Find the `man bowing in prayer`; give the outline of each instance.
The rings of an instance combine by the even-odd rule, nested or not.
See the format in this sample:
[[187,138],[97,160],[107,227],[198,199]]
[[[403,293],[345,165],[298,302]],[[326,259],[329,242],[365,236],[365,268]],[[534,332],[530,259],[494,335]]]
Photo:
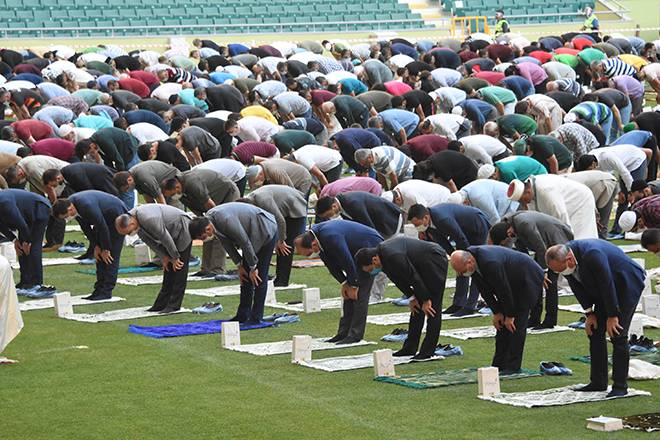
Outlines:
[[576,240],[550,247],[544,256],[550,269],[565,276],[573,292],[586,314],[585,330],[589,339],[591,366],[590,383],[577,391],[607,391],[608,376],[607,335],[613,345],[612,373],[613,385],[608,397],[622,396],[627,394],[627,381],[630,355],[628,341],[628,331],[638,302],[644,287],[645,271],[616,246],[606,241],[590,239],[586,240]]
[[520,372],[522,361],[527,326],[531,308],[537,303],[543,289],[544,271],[534,260],[520,252],[499,246],[471,246],[464,250],[452,252],[450,262],[457,275],[473,277],[482,296],[493,312],[492,322],[497,331],[496,335],[495,352],[492,365],[499,368],[500,374],[506,375]]

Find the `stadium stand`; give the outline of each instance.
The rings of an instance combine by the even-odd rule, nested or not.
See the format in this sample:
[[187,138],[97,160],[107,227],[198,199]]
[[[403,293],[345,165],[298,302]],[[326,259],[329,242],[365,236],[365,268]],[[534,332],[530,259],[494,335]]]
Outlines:
[[578,1],[569,3],[559,0],[444,0],[443,5],[444,10],[457,16],[485,16],[492,17],[496,9],[503,9],[510,24],[544,24],[554,22],[574,22],[584,20],[584,16],[577,14],[587,6],[594,6],[594,1]]
[[110,0],[105,4],[99,4],[90,0],[0,0],[5,26],[2,32],[6,37],[45,36],[99,36],[110,35],[119,36],[142,35],[146,28],[152,35],[201,33],[204,28],[213,27],[216,33],[294,32],[299,31],[339,31],[420,29],[426,26],[419,14],[414,13],[404,4],[400,4],[395,0],[366,0],[358,4],[344,0],[330,0],[319,4],[302,0],[255,0],[248,3],[236,0],[214,4],[201,0]]

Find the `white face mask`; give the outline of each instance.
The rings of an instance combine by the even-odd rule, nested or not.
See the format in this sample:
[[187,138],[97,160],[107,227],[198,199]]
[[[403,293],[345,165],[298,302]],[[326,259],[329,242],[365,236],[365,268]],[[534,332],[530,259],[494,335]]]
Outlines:
[[428,228],[428,225],[421,224],[415,227],[418,232],[426,232]]
[[560,272],[560,274],[564,276],[568,276],[573,274],[577,268],[577,266],[575,266],[571,268],[567,265],[566,269]]
[[170,198],[171,200],[176,201],[180,200],[182,196],[182,194],[178,194],[176,193],[170,196]]

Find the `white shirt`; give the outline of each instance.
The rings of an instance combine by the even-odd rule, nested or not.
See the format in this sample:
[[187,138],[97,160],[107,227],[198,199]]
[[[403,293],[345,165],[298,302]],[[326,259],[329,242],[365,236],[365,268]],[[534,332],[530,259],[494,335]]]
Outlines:
[[33,89],[37,86],[33,83],[29,81],[21,80],[16,80],[14,81],[9,81],[3,84],[3,88],[7,90]]
[[158,62],[160,55],[158,52],[152,51],[143,51],[138,54],[138,56],[139,60],[144,64],[148,66],[150,66],[158,64]]
[[601,209],[609,203],[614,192],[619,187],[617,178],[612,174],[607,172],[596,170],[589,170],[585,171],[575,172],[563,175],[566,178],[583,184],[589,188],[594,196],[597,208]]
[[152,124],[144,122],[129,125],[126,131],[133,135],[142,144],[149,142],[168,140],[169,136],[162,130],[158,127]]
[[280,131],[282,127],[271,122],[263,118],[256,116],[248,116],[238,120],[239,133],[238,136],[244,141],[255,141],[270,142],[272,136]]
[[428,208],[446,202],[450,194],[450,190],[444,186],[426,181],[413,179],[398,184],[394,189],[401,195],[402,201],[401,207],[403,211],[407,212],[413,204],[420,204]]
[[227,121],[227,120],[229,116],[232,112],[225,110],[218,110],[213,112],[207,113],[205,117],[210,117],[223,120],[223,121]]
[[425,120],[430,121],[433,128],[433,133],[445,136],[450,140],[456,140],[456,134],[462,124],[465,120],[465,118],[459,115],[444,113],[428,116]]
[[412,62],[414,62],[413,58],[404,54],[399,54],[392,56],[388,61],[388,63],[397,67],[398,68],[403,68],[407,65]]
[[168,102],[171,95],[177,95],[183,88],[182,84],[178,83],[171,82],[162,84],[152,91],[151,96],[152,97],[159,99],[163,101]]
[[339,151],[319,145],[310,144],[302,147],[292,152],[292,156],[295,158],[296,162],[303,166],[308,170],[310,170],[315,166],[324,172],[331,170],[340,164],[342,160],[342,157]]
[[103,62],[105,62],[107,58],[105,55],[97,53],[92,52],[90,53],[86,53],[81,55],[80,58],[81,59],[86,63],[94,61]]
[[273,73],[277,71],[277,65],[282,62],[286,62],[287,60],[283,58],[275,57],[265,57],[260,60],[257,64],[269,72]]
[[284,41],[277,41],[275,42],[271,42],[270,45],[276,49],[285,57],[290,55],[293,54],[297,47],[297,45],[293,43]]
[[73,127],[72,131],[74,135],[74,139],[71,141],[75,144],[79,142],[80,140],[84,140],[90,138],[96,131],[96,130],[92,128],[78,127]]
[[219,158],[217,159],[212,159],[196,166],[192,169],[205,169],[212,170],[226,177],[234,182],[239,182],[244,176],[245,178],[246,171],[245,167],[238,161],[225,158]]
[[235,65],[230,65],[226,66],[222,69],[223,71],[233,75],[237,78],[249,78],[252,74],[252,72],[248,69],[244,67]]
[[463,145],[465,149],[465,155],[469,157],[479,164],[492,164],[492,158],[506,152],[507,148],[501,141],[488,135],[479,134],[477,135],[472,135],[461,138],[460,141]]
[[0,140],[0,153],[6,153],[14,155],[16,155],[16,153],[19,148],[23,147],[23,145],[9,141],[4,140]]
[[[328,81],[329,84],[337,84],[340,80],[348,78],[352,78],[357,79],[356,75],[350,72],[341,70],[342,71],[335,71],[328,73],[325,77]],[[319,75],[322,76],[324,75]]]
[[608,147],[603,147],[591,150],[589,153],[595,156],[598,161],[598,167],[601,171],[612,172],[618,175],[622,180],[629,191],[633,181],[631,173],[642,165],[646,159],[646,155],[643,150],[633,145],[622,144]]
[[646,76],[648,81],[655,80],[656,80],[660,78],[660,63],[651,63],[653,64],[649,64],[642,68],[642,70]]

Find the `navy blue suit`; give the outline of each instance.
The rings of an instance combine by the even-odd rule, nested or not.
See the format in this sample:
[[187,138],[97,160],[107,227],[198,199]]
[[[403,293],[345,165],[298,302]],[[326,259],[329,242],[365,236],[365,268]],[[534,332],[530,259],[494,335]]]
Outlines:
[[117,217],[128,212],[124,204],[118,197],[97,190],[89,190],[74,194],[67,199],[75,206],[78,214],[76,218],[86,236],[90,242],[90,248],[93,252],[94,246],[98,245],[101,250],[109,250],[113,258],[113,262],[109,265],[101,260],[96,262],[96,273],[97,279],[91,296],[99,299],[104,298],[110,298],[116,283],[124,237],[117,232],[114,223]]
[[[472,245],[486,245],[490,225],[486,216],[481,210],[469,206],[445,203],[431,207],[429,211],[432,223],[426,233],[427,238],[439,244],[449,254],[456,250],[465,250]],[[472,310],[476,309],[479,293],[475,283],[470,287],[470,278],[458,276],[456,282],[456,287],[453,299],[452,305],[463,308]],[[454,242],[455,246],[450,243]]]
[[472,277],[487,304],[494,313],[500,313],[507,317],[515,317],[516,332],[511,333],[505,327],[497,331],[495,353],[492,365],[497,367],[501,370],[516,371],[521,368],[526,333],[530,310],[537,302],[543,290],[544,271],[533,259],[523,253],[499,246],[472,246],[467,249],[474,257],[477,263],[477,269]]
[[8,189],[0,191],[0,232],[8,239],[13,241],[17,238],[13,231],[18,231],[18,241],[31,243],[30,255],[17,257],[20,267],[20,281],[16,287],[23,288],[30,288],[34,286],[43,284],[42,248],[44,235],[50,216],[51,204],[46,198],[34,193],[18,189]]
[[577,268],[573,274],[566,277],[576,298],[585,310],[592,309],[597,317],[597,327],[589,338],[591,361],[591,384],[604,389],[607,385],[607,369],[606,322],[608,317],[619,317],[619,325],[623,327],[618,336],[610,339],[613,345],[613,389],[627,389],[628,364],[629,360],[628,330],[636,307],[644,287],[645,271],[616,246],[604,240],[586,239],[570,241],[567,243],[576,258]]
[[340,283],[347,283],[352,286],[358,286],[358,297],[357,301],[344,300],[343,305],[343,313],[339,323],[338,331],[336,336],[341,339],[347,338],[359,340],[364,336],[370,293],[374,277],[356,266],[354,255],[362,248],[373,248],[383,241],[382,236],[375,230],[359,223],[342,220],[333,220],[314,225],[311,229],[318,241],[321,248],[320,257],[333,277]]
[[401,210],[398,206],[391,202],[368,192],[362,191],[351,191],[335,196],[342,208],[342,218],[360,223],[374,229],[384,237],[388,238],[398,233],[403,223]]
[[129,125],[145,122],[156,126],[169,135],[170,129],[168,124],[156,113],[148,110],[141,109],[139,110],[134,110],[124,113],[124,117]]

